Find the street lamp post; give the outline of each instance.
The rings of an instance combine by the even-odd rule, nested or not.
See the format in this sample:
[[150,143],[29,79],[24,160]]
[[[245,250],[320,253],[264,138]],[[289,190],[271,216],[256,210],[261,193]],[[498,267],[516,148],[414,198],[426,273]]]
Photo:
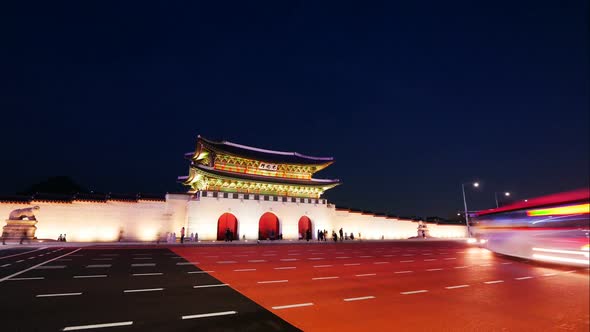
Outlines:
[[[465,187],[465,183],[462,183],[462,191],[464,204],[465,214],[465,218],[467,230],[468,237],[471,237],[470,227],[469,222],[468,210],[466,202]],[[474,187],[478,187],[479,185],[479,183],[478,182],[474,182],[473,185]]]
[[[494,193],[495,197],[496,207],[499,208],[498,197],[498,192],[496,192]],[[504,192],[504,196],[509,197],[511,195],[510,192]]]

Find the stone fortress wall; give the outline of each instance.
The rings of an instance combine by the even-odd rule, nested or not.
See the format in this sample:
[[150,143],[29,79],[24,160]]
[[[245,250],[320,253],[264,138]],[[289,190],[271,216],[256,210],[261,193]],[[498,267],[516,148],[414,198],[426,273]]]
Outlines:
[[[0,202],[0,221],[3,227],[11,211],[27,207],[40,206],[35,215],[38,221],[36,235],[38,239],[57,239],[60,234],[67,234],[68,241],[84,242],[99,241],[117,241],[121,229],[125,241],[155,241],[158,234],[162,236],[168,232],[175,232],[180,237],[180,228],[185,227],[187,236],[191,233],[199,233],[199,240],[217,240],[217,221],[222,214],[228,212],[233,214],[238,221],[238,232],[240,239],[254,240],[258,238],[259,219],[266,211],[275,214],[279,220],[281,232],[285,240],[298,240],[298,221],[303,215],[311,219],[314,239],[318,229],[337,232],[341,227],[345,233],[353,232],[357,238],[360,232],[363,239],[404,239],[416,236],[418,223],[410,220],[393,219],[382,216],[337,209],[323,199],[318,200],[298,198],[293,203],[289,197],[284,201],[279,197],[272,196],[239,194],[235,199],[232,193],[226,199],[222,192],[214,197],[210,193],[196,195],[182,194],[167,194],[165,200],[138,200],[132,202],[109,200],[103,202],[81,201],[74,200],[70,202],[30,201],[25,204],[14,202]],[[441,238],[460,238],[466,236],[466,227],[458,225],[446,225],[428,224],[430,236]]]

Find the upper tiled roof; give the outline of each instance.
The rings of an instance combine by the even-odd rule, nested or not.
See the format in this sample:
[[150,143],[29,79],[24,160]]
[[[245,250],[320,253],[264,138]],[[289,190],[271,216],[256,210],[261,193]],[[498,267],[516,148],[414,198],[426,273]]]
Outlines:
[[[335,159],[332,157],[316,157],[304,155],[296,152],[289,152],[270,150],[253,147],[234,143],[227,141],[216,142],[199,136],[198,139],[198,143],[209,149],[219,153],[222,152],[227,154],[250,159],[274,163],[310,165],[322,165],[332,163]],[[190,156],[194,155],[194,153],[186,153]]]

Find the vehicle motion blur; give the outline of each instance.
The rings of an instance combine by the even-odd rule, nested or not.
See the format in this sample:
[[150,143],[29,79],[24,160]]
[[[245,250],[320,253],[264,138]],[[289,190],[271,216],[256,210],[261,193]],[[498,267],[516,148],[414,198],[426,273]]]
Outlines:
[[502,254],[541,261],[580,266],[590,266],[589,252],[590,216],[590,190],[583,189],[540,197],[484,211],[480,211],[474,221],[474,235],[478,242],[490,250]]

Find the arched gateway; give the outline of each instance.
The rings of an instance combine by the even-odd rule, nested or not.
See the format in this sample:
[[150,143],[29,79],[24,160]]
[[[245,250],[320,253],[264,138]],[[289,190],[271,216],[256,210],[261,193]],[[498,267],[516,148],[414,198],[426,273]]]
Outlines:
[[218,220],[217,240],[226,240],[226,232],[228,227],[232,235],[233,239],[237,240],[239,239],[238,230],[238,225],[236,217],[230,213],[223,213]]
[[313,233],[311,220],[306,216],[302,216],[299,220],[298,224],[298,228],[299,234],[301,238],[306,239],[306,236],[308,229],[311,233],[311,238],[313,238]]
[[278,239],[279,233],[279,221],[276,215],[269,212],[265,212],[261,217],[259,221],[259,239],[261,240],[272,239],[270,240]]

